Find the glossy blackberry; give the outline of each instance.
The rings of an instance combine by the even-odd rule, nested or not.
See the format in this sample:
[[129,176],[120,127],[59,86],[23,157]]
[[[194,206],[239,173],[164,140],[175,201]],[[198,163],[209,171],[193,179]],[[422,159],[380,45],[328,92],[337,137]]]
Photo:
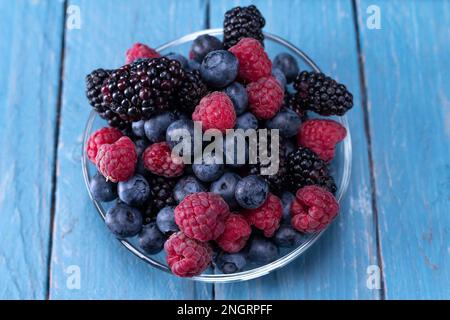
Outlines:
[[144,217],[146,221],[150,219],[155,217],[158,212],[163,208],[167,206],[175,206],[176,202],[173,196],[173,189],[177,181],[177,179],[163,177],[159,176],[152,175],[146,178],[150,186],[150,193],[149,200],[146,207],[144,211]]
[[306,121],[308,119],[307,110],[303,109],[302,105],[297,103],[297,101],[294,96],[290,93],[286,93],[288,94],[285,94],[284,102],[284,106],[292,110],[297,113],[300,117],[302,121]]
[[287,158],[287,173],[286,180],[289,190],[294,193],[301,188],[308,185],[317,185],[326,189],[334,194],[337,189],[333,178],[330,174],[326,163],[322,160],[313,152],[307,148],[301,147],[289,154]]
[[262,29],[265,25],[265,20],[258,9],[253,5],[246,7],[236,7],[226,12],[224,22],[224,47],[227,49],[235,45],[243,38],[249,37],[256,39],[263,44],[264,38],[262,31]]
[[187,113],[192,114],[195,108],[203,97],[208,93],[208,89],[205,83],[201,79],[199,71],[196,70],[191,72],[186,72],[185,80],[182,84],[177,94],[177,107],[181,110]]
[[[256,175],[260,175],[269,185],[270,191],[278,195],[282,192],[285,187],[287,171],[285,153],[284,146],[282,142],[280,137],[279,151],[279,155],[278,170],[276,174],[270,175],[261,175],[261,168],[267,167],[271,164],[262,165],[259,159],[257,164],[253,164],[249,165],[249,174]],[[271,155],[272,150],[270,148],[271,131],[268,131],[268,140],[267,145],[269,149],[267,154]],[[259,149],[259,142],[258,144],[258,151]]]
[[140,60],[130,65],[126,65],[111,73],[111,76],[107,79],[102,88],[103,104],[118,115],[123,119],[129,121],[137,121],[143,119],[147,119],[157,113],[168,109],[172,98],[184,79],[185,73],[178,61],[160,57],[162,58],[146,59]]
[[353,95],[346,89],[345,85],[339,83],[322,73],[304,71],[299,74],[294,82],[294,88],[296,89],[296,93],[294,96],[296,106],[305,110],[310,110],[325,116],[335,115],[342,116],[353,106]]

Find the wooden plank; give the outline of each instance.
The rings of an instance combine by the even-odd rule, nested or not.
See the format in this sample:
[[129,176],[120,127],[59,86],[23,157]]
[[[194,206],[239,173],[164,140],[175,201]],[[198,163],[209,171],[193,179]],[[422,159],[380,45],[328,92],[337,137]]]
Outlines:
[[[368,91],[368,110],[370,118],[374,166],[376,175],[377,203],[379,217],[386,290],[386,299],[450,299],[449,227],[450,223],[450,99],[448,67],[450,63],[450,5],[448,1],[369,1],[357,1],[360,20],[360,34],[364,58]],[[381,30],[366,28],[367,7],[373,4],[377,5],[381,13]]]
[[[153,268],[131,254],[108,232],[89,199],[83,181],[80,162],[82,134],[90,109],[84,94],[84,76],[96,67],[117,67],[124,63],[124,53],[129,46],[135,42],[143,42],[155,47],[185,34],[204,28],[206,1],[149,1],[145,0],[133,1],[105,0],[99,1],[81,0],[70,1],[69,5],[77,5],[80,11],[82,24],[80,29],[66,30],[66,37],[63,104],[62,108],[58,160],[57,198],[51,266],[51,299],[202,299],[211,297],[211,285],[204,285],[171,276]],[[69,275],[66,272],[71,265],[79,266],[81,281],[79,290],[71,290],[65,285]]]
[[361,107],[357,51],[351,1],[282,1],[211,1],[211,27],[221,27],[224,12],[234,5],[254,3],[261,10],[267,21],[266,31],[282,36],[306,52],[324,72],[331,75],[348,86],[355,95],[355,108],[348,114],[353,143],[353,170],[349,189],[343,201],[340,217],[317,243],[304,255],[286,267],[266,277],[245,283],[229,285],[215,285],[216,298],[228,299],[379,299],[379,290],[369,290],[366,286],[366,270],[369,265],[377,264],[377,253],[375,239],[375,229],[371,204],[371,190],[367,152],[367,145],[363,122],[363,113]]
[[0,232],[2,243],[0,250],[0,297],[7,299],[44,299],[46,295],[49,235],[55,127],[59,81],[63,2],[29,1],[12,2],[5,0],[0,0],[0,40],[0,89],[0,103],[2,110],[0,117],[0,142],[2,149],[0,160],[0,168],[2,175],[0,182]]

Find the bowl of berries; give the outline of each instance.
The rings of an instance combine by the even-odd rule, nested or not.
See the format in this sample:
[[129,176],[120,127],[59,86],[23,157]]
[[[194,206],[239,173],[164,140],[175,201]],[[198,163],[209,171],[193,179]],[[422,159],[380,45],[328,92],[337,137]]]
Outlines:
[[351,170],[351,138],[345,113],[353,106],[352,95],[344,85],[323,74],[308,56],[286,40],[262,31],[265,21],[255,6],[233,8],[225,14],[224,29],[211,29],[189,34],[155,49],[137,43],[126,52],[126,64],[118,69],[96,69],[86,77],[86,95],[93,109],[85,127],[82,167],[88,193],[106,226],[128,250],[155,267],[178,276],[206,282],[229,282],[255,279],[287,264],[306,251],[338,216],[339,204],[347,189]]

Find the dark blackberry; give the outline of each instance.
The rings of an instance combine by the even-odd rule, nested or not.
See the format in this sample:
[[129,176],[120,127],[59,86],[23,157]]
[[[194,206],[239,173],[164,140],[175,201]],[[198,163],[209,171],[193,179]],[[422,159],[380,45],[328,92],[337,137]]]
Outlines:
[[308,185],[317,185],[323,187],[334,194],[337,189],[333,178],[330,174],[326,163],[317,156],[314,152],[307,148],[301,147],[289,154],[287,158],[287,184],[290,191],[294,193],[301,188]]
[[177,94],[177,107],[181,110],[187,113],[192,114],[195,108],[203,97],[208,93],[208,89],[205,83],[201,79],[199,71],[196,70],[191,72],[186,72],[185,80],[182,84]]
[[[279,149],[279,157],[278,170],[276,174],[270,175],[261,175],[261,168],[267,167],[271,164],[263,165],[261,164],[258,156],[257,164],[249,164],[249,174],[260,175],[269,185],[271,191],[276,194],[281,194],[285,185],[287,172],[285,152],[283,143],[280,136]],[[267,146],[269,150],[267,151],[270,156],[272,151],[270,148],[271,131],[268,129],[268,137]],[[259,149],[259,140],[258,142],[258,151]]]
[[108,107],[103,104],[103,97],[101,91],[103,85],[110,75],[112,71],[111,70],[97,69],[86,76],[86,95],[88,99],[90,104],[100,117],[106,120],[110,126],[115,127],[121,129],[125,129],[131,126],[129,122],[121,119],[119,115],[110,110]]
[[236,7],[226,12],[224,22],[224,47],[227,49],[238,43],[242,38],[246,38],[248,37],[256,39],[264,45],[264,37],[262,29],[265,25],[265,20],[258,9],[253,5],[246,7]]
[[144,211],[144,219],[147,220],[155,217],[158,212],[163,208],[167,206],[175,206],[176,202],[173,196],[173,189],[177,181],[177,179],[161,177],[161,176],[152,175],[147,177],[147,180],[149,184],[151,189],[149,199],[147,206]]
[[345,85],[339,83],[322,73],[302,71],[297,77],[294,83],[294,87],[297,91],[294,97],[296,106],[305,110],[310,110],[324,116],[336,115],[341,116],[345,114],[353,105],[353,95],[346,89]]
[[300,117],[302,121],[302,122],[307,120],[308,118],[307,110],[303,109],[302,105],[298,104],[296,98],[295,100],[295,96],[290,93],[286,93],[284,99],[284,106],[292,110],[297,113]]
[[162,58],[146,59],[140,60],[130,65],[126,65],[119,69],[114,71],[104,84],[102,88],[103,102],[104,106],[108,108],[117,114],[123,119],[129,121],[136,121],[149,118],[153,115],[161,111],[167,110],[175,93],[179,88],[185,77],[185,73],[178,61],[160,57]]

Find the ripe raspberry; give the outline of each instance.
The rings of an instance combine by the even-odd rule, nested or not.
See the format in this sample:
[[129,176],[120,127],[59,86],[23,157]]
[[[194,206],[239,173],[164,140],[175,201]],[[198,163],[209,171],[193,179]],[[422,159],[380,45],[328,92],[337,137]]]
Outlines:
[[189,237],[201,241],[215,240],[222,234],[225,228],[225,222],[229,215],[230,214],[228,204],[219,196],[210,192],[201,192],[188,195],[175,209],[175,221],[182,231]]
[[166,258],[169,266],[174,274],[181,277],[190,277],[201,274],[210,264],[212,255],[212,250],[208,244],[209,243],[204,243],[188,238],[182,231],[174,234],[165,242],[164,247],[167,255]]
[[294,228],[301,232],[310,233],[317,232],[324,229],[337,215],[339,210],[339,204],[331,193],[321,187],[315,186],[307,186],[298,190],[290,210],[292,218],[291,219],[291,223]]
[[272,63],[260,42],[258,40],[250,38],[243,38],[235,45],[229,49],[237,58],[239,62],[239,77],[242,81],[247,83],[256,81],[263,77],[269,77],[272,72]]
[[203,130],[205,131],[209,129],[217,129],[224,133],[225,133],[226,129],[230,129],[234,127],[236,119],[236,114],[231,100],[224,92],[214,92],[201,99],[194,112],[192,115],[192,121],[201,121]]
[[278,228],[279,226],[282,215],[282,204],[280,199],[276,196],[270,193],[265,203],[260,207],[256,209],[246,210],[244,211],[244,215],[247,220],[249,224],[263,231],[266,237],[271,237]]
[[98,130],[93,133],[89,138],[86,150],[89,160],[95,164],[96,164],[96,157],[99,149],[101,145],[106,144],[111,144],[115,142],[120,139],[123,135],[121,131],[115,128],[109,127],[105,127]]
[[238,214],[230,214],[228,218],[225,222],[225,229],[221,236],[218,237],[216,241],[219,246],[225,251],[229,253],[235,253],[241,250],[245,245],[250,236],[252,230],[250,226],[243,216]]
[[275,116],[281,107],[283,103],[284,96],[284,92],[277,81],[274,77],[266,77],[258,80],[258,81],[250,83],[247,87],[247,90],[249,106],[250,111],[259,119],[269,119]]
[[315,152],[322,160],[329,162],[334,158],[335,148],[336,144],[344,139],[347,133],[346,128],[337,122],[332,120],[316,119],[305,121],[301,126],[297,136],[298,144],[308,148]]
[[161,56],[158,52],[151,48],[143,44],[139,43],[135,43],[132,47],[132,48],[128,49],[126,53],[126,64],[129,64],[140,58],[145,58],[149,59],[161,57]]
[[111,144],[104,144],[100,146],[96,157],[96,161],[98,169],[107,180],[114,182],[125,181],[129,179],[134,173],[137,161],[137,156],[135,146],[131,139],[125,136]]
[[153,144],[146,148],[143,154],[143,159],[144,165],[148,170],[157,175],[167,177],[175,177],[180,176],[183,172],[184,168],[184,164],[181,158],[173,156],[171,150],[169,146],[166,142],[162,142]]

